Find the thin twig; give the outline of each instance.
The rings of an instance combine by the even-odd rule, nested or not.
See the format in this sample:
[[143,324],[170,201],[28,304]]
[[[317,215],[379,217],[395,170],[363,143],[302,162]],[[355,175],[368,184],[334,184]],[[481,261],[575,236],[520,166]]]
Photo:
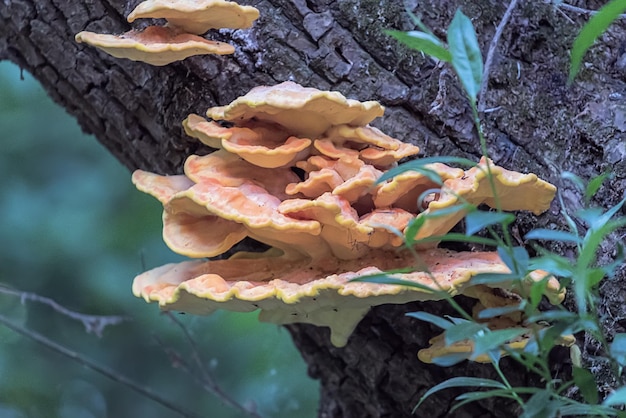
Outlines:
[[114,325],[130,320],[130,318],[121,316],[106,316],[82,314],[64,307],[52,299],[33,293],[17,290],[0,284],[0,293],[19,297],[23,303],[27,300],[43,304],[62,314],[83,324],[87,333],[92,333],[99,337],[101,337],[104,330],[107,326]]
[[[599,13],[597,12],[599,11],[593,10],[585,9],[574,6],[565,3],[559,2],[558,3],[554,5],[558,8],[564,9],[572,12],[593,16]],[[622,14],[617,16],[621,19],[626,19],[626,14]]]
[[[184,324],[169,312],[165,312],[166,315],[182,330],[191,349],[195,367],[192,368],[186,360],[172,348],[166,346],[159,338],[155,336],[157,342],[170,357],[174,365],[191,376],[200,384],[203,389],[217,397],[225,404],[244,413],[253,418],[262,418],[256,412],[251,410],[240,404],[229,395],[218,385],[202,360],[198,346],[196,342]],[[197,369],[200,371],[200,377],[193,371]]]
[[18,333],[92,370],[116,382],[121,383],[145,397],[154,401],[166,408],[177,413],[186,418],[202,418],[200,415],[187,411],[165,399],[149,388],[144,387],[128,378],[109,368],[98,364],[80,354],[61,345],[34,331],[29,330],[13,322],[3,315],[0,315],[0,323]]
[[490,70],[497,45],[505,27],[509,20],[511,15],[519,0],[511,0],[501,20],[496,29],[494,36],[491,41],[485,62],[480,90],[479,94],[478,109],[479,112],[483,112],[485,107],[485,96],[487,88]]
[[211,373],[202,360],[198,346],[196,342],[185,325],[170,312],[166,311],[162,313],[165,315],[180,328],[185,335],[187,341],[192,351],[192,355],[194,360],[205,380],[212,383],[217,387],[217,386]]

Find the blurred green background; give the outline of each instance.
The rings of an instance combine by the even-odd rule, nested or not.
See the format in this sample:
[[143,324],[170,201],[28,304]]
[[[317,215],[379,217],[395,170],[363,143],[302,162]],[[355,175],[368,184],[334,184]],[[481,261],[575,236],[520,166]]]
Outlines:
[[[0,62],[0,274],[0,284],[52,298],[67,308],[89,314],[129,316],[131,321],[107,327],[101,338],[86,332],[83,325],[43,305],[0,294],[0,314],[120,373],[157,392],[170,401],[202,416],[214,418],[241,417],[242,413],[223,405],[219,399],[203,390],[187,373],[173,367],[171,359],[156,339],[191,362],[191,350],[179,328],[156,307],[132,296],[130,288],[133,277],[143,270],[180,259],[163,244],[161,238],[161,206],[155,199],[134,190],[130,181],[130,173],[93,138],[82,133],[74,120],[49,99],[36,81],[11,63]],[[217,313],[207,317],[177,316],[188,328],[202,351],[203,361],[223,390],[242,404],[254,405],[262,417],[315,417],[319,393],[319,384],[307,377],[305,365],[286,331],[273,325],[257,323],[256,314]],[[176,417],[180,415],[134,392],[126,386],[112,381],[0,325],[0,418],[31,418]]]

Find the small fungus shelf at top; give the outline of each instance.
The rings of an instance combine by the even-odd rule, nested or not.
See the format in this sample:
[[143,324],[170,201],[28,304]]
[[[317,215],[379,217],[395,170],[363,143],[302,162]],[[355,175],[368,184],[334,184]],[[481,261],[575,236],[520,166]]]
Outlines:
[[241,6],[234,2],[222,0],[148,0],[139,4],[128,16],[128,21],[132,22],[139,18],[163,18],[167,20],[167,26],[149,26],[141,30],[131,30],[120,35],[102,34],[86,31],[79,32],[75,38],[77,42],[92,45],[117,58],[124,58],[157,66],[161,66],[185,59],[191,56],[213,54],[222,55],[235,53],[234,47],[228,43],[209,40],[198,36],[214,28],[226,28],[241,29],[250,27],[259,15],[259,10],[250,6]]
[[[164,241],[177,253],[200,259],[159,267],[139,275],[133,283],[133,294],[158,303],[162,309],[204,314],[219,309],[248,312],[260,309],[260,320],[283,324],[298,322],[330,327],[332,344],[345,346],[353,329],[373,305],[440,299],[432,292],[408,287],[349,281],[355,278],[401,268],[406,272],[392,276],[455,294],[464,294],[487,302],[486,291],[470,284],[470,278],[480,273],[508,273],[508,269],[495,252],[456,252],[436,248],[437,242],[417,245],[417,259],[399,236],[413,220],[426,216],[418,238],[446,234],[466,213],[465,209],[450,211],[445,209],[467,204],[495,206],[495,197],[487,175],[489,171],[504,210],[527,210],[538,214],[548,209],[556,188],[531,174],[514,173],[483,159],[468,171],[435,163],[428,167],[440,176],[442,185],[416,172],[408,172],[380,184],[376,181],[402,158],[416,155],[420,148],[400,141],[367,124],[385,111],[378,103],[353,101],[336,92],[325,92],[287,82],[269,87],[258,87],[226,106],[208,109],[209,120],[194,114],[182,122],[187,134],[218,150],[206,156],[189,156],[181,176],[162,176],[139,170],[132,175],[136,187],[163,202]],[[239,252],[224,260],[204,260],[224,253],[247,236],[271,247],[266,253]],[[565,295],[556,280],[537,270],[527,280],[547,280],[545,294],[552,303],[560,303]],[[492,285],[513,294],[522,291],[506,281]],[[420,195],[435,189],[424,202],[417,202]],[[442,216],[427,217],[438,210]],[[295,175],[296,167],[304,176]]]

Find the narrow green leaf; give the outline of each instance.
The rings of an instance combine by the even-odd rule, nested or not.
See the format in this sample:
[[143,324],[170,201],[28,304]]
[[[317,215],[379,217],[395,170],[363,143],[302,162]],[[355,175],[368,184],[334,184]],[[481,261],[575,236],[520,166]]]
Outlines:
[[450,415],[459,408],[468,403],[474,402],[483,399],[487,399],[496,397],[500,397],[512,399],[515,399],[515,397],[512,393],[512,391],[507,389],[503,390],[499,388],[498,390],[482,391],[474,392],[470,392],[462,394],[456,397],[455,400],[460,402],[455,403],[450,410]]
[[576,211],[575,215],[591,228],[594,228],[594,224],[595,226],[602,225],[598,221],[603,214],[602,208],[598,207],[587,208],[581,209]]
[[466,219],[466,235],[470,236],[489,226],[497,224],[507,225],[515,220],[515,216],[510,213],[476,210],[467,214]]
[[605,276],[605,273],[603,268],[592,268],[594,269],[589,269],[587,272],[587,277],[588,277],[587,281],[589,288],[590,289],[594,288],[596,285],[600,283]]
[[427,322],[431,323],[436,326],[443,329],[447,329],[453,326],[453,323],[441,317],[422,311],[417,312],[411,312],[406,314],[406,316],[411,317]]
[[527,330],[520,328],[512,328],[508,329],[497,330],[477,333],[473,340],[474,342],[474,349],[472,357],[474,358],[479,355],[483,354],[490,351],[499,350],[501,346],[525,333]]
[[547,285],[549,280],[543,280],[532,283],[530,291],[530,302],[532,307],[537,308],[544,295]]
[[449,354],[432,358],[432,364],[442,367],[449,367],[457,364],[468,359],[470,354],[468,353],[452,353],[454,354]]
[[445,317],[456,325],[463,324],[467,324],[473,322],[466,319],[457,317],[454,317],[450,315],[444,315]]
[[404,163],[387,171],[377,180],[376,184],[379,184],[407,171],[415,171],[426,170],[434,173],[435,172],[424,166],[434,163],[455,164],[471,167],[478,165],[477,163],[468,159],[459,157],[443,156],[437,156],[435,157],[428,157],[415,160]]
[[541,321],[545,321],[549,322],[556,321],[568,321],[569,323],[573,323],[573,321],[577,321],[580,318],[576,312],[572,312],[562,309],[554,309],[556,310],[544,311],[540,312],[539,314],[530,316],[527,321],[531,323],[535,323]]
[[587,204],[591,201],[590,200],[597,192],[606,179],[612,176],[612,173],[608,172],[605,172],[591,179],[587,185],[585,189],[585,200]]
[[588,370],[583,368],[577,367],[573,367],[573,378],[575,383],[578,387],[585,401],[590,404],[598,404],[598,395],[597,386],[593,374]]
[[[597,225],[602,225],[608,222],[622,207],[626,202],[626,197],[620,201],[620,202],[611,208],[601,216],[599,220],[597,221]],[[622,221],[626,218],[618,218],[617,220],[618,224],[623,225],[618,221]]]
[[513,392],[520,394],[521,393],[525,393],[530,394],[538,392],[541,389],[529,387],[515,387],[510,389],[496,389],[487,391],[473,392],[465,393],[460,395],[455,398],[455,400],[462,400],[467,399],[471,397],[477,396],[477,394],[486,395],[482,398],[491,398],[489,397],[508,395],[512,396]]
[[531,396],[523,406],[523,412],[520,416],[520,418],[537,418],[535,417],[549,418],[556,417],[557,409],[551,401],[551,392],[547,390],[542,390]]
[[525,303],[525,301],[523,301],[518,304],[512,306],[508,306],[484,309],[478,313],[478,319],[487,319],[496,317],[504,315],[515,312],[523,311]]
[[608,27],[616,18],[626,10],[626,2],[623,0],[612,0],[603,7],[588,21],[574,41],[571,54],[570,70],[568,80],[568,84],[572,82],[579,71],[584,55],[588,49],[595,41]]
[[598,248],[607,235],[624,226],[626,226],[626,217],[605,223],[605,224],[597,229],[590,229],[586,235],[584,240],[584,244],[577,261],[577,266],[580,272],[583,270],[588,268],[595,260]]
[[427,218],[424,216],[418,216],[411,220],[407,226],[405,232],[405,240],[407,246],[412,247],[415,243],[415,238],[420,229],[422,228]]
[[534,229],[524,236],[525,239],[545,240],[550,241],[568,242],[572,242],[578,244],[583,240],[576,235],[570,232],[564,231],[545,229]]
[[416,50],[445,62],[451,62],[451,57],[450,53],[443,44],[435,35],[419,31],[415,31],[405,32],[393,30],[385,30],[384,33],[392,37],[412,49]]
[[[588,405],[580,403],[576,403],[572,405],[566,405],[559,407],[559,413],[563,416],[589,417],[604,416],[619,416],[620,412],[614,409],[597,405]],[[568,402],[572,402],[571,400]]]
[[561,192],[559,191],[557,194],[561,209],[560,210],[560,214],[562,215],[566,222],[571,232],[574,233],[578,234],[579,229],[577,224],[573,219],[568,212],[567,207],[564,202]]
[[456,325],[450,327],[445,331],[444,338],[446,345],[449,345],[456,342],[466,340],[472,340],[478,334],[488,332],[486,325],[474,322],[468,322]]
[[582,178],[571,172],[567,171],[563,171],[561,174],[561,178],[571,181],[579,190],[579,191],[584,192],[586,188],[585,183]]
[[485,284],[489,285],[505,283],[520,279],[520,277],[514,274],[506,273],[480,273],[473,276],[470,280],[470,284],[474,285]]
[[612,393],[603,401],[602,405],[606,406],[610,406],[625,405],[626,403],[626,386],[623,386]]
[[478,387],[489,388],[506,389],[506,386],[499,382],[491,379],[468,377],[454,377],[432,387],[421,397],[415,408],[416,410],[423,402],[423,401],[433,394],[445,389],[459,387],[465,388],[468,387]]
[[426,33],[432,34],[432,32],[421,20],[418,16],[413,13],[409,7],[405,3],[405,10],[415,25],[422,31]]
[[499,246],[497,249],[498,254],[503,262],[513,273],[524,277],[527,274],[530,258],[527,250],[523,247],[505,247]]
[[[401,269],[375,274],[357,277],[350,280],[350,282],[361,282],[368,283],[387,284],[400,285],[404,286],[413,287],[418,283],[393,277],[392,274],[398,274],[409,273],[415,270],[411,268],[404,268],[406,269]],[[426,289],[430,289],[429,287],[425,286]]]
[[565,257],[550,253],[547,255],[533,258],[529,264],[529,268],[533,270],[544,270],[551,274],[564,278],[568,278],[572,276],[575,267],[569,259]]
[[451,63],[472,103],[476,103],[482,80],[483,66],[482,56],[474,28],[470,19],[458,9],[448,29],[447,38],[450,54],[451,52]]
[[620,366],[626,367],[626,333],[619,333],[614,336],[614,340],[610,345],[610,351],[611,355]]

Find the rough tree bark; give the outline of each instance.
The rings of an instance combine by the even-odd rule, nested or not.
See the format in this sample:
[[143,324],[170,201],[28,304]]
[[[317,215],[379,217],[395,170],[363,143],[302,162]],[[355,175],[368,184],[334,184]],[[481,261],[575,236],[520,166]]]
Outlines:
[[[420,145],[423,155],[452,155],[479,158],[480,152],[467,103],[451,70],[398,45],[383,34],[383,28],[413,29],[401,0],[279,0],[241,1],[256,6],[262,15],[251,30],[222,30],[209,34],[214,39],[228,40],[238,48],[234,56],[193,58],[161,68],[113,58],[73,41],[75,33],[85,30],[118,34],[131,28],[124,18],[140,0],[5,0],[0,3],[0,59],[9,59],[34,75],[53,98],[75,116],[85,131],[93,133],[106,148],[130,169],[140,168],[167,174],[178,173],[187,154],[208,152],[183,133],[179,122],[190,112],[200,113],[210,106],[225,104],[255,86],[291,80],[307,86],[337,90],[351,98],[380,101],[387,107],[386,116],[375,124],[391,136]],[[586,179],[609,169],[616,175],[600,192],[595,201],[605,207],[617,203],[626,187],[626,31],[623,24],[613,25],[589,54],[582,73],[572,87],[566,87],[568,51],[575,35],[585,21],[586,15],[539,1],[519,2],[497,48],[485,102],[490,111],[483,115],[491,156],[499,164],[518,171],[533,172],[559,186],[567,205],[576,208],[582,199],[578,192],[558,177],[566,169]],[[380,306],[366,316],[345,348],[331,347],[326,329],[309,326],[289,326],[295,343],[308,363],[310,374],[322,382],[321,417],[406,417],[426,389],[452,375],[493,376],[492,368],[469,363],[446,369],[420,364],[415,353],[439,330],[402,315],[413,310],[446,311],[442,303],[414,304],[403,306]],[[427,0],[405,2],[441,38],[458,6],[473,20],[484,54],[507,5],[498,1],[473,0],[469,1]],[[601,318],[609,333],[626,331],[626,279],[623,268],[616,280],[602,284]],[[460,417],[509,417],[517,414],[514,403],[489,400],[467,406],[453,414]],[[515,226],[521,236],[533,226],[561,227],[556,202],[548,213],[538,218],[522,214]],[[419,416],[448,417],[451,399],[460,392],[447,391],[423,404]],[[532,377],[508,361],[504,366],[514,385],[538,383]],[[602,248],[601,261],[611,260],[615,246],[614,240]],[[604,2],[579,0],[573,5],[597,10]],[[580,335],[579,343],[586,353],[595,353],[596,347]],[[612,384],[599,367],[598,377],[601,387]],[[559,360],[554,368],[568,368]],[[566,255],[568,248],[556,248]]]

